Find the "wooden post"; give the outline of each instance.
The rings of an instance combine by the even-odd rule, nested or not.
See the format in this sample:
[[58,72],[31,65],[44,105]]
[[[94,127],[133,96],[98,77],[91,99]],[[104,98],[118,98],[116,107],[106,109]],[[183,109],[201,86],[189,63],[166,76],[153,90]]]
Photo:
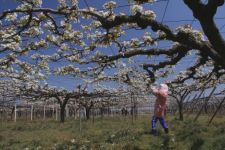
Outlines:
[[4,113],[3,109],[0,109],[1,117],[1,123],[2,123],[4,118],[2,117],[4,117]]
[[75,121],[77,119],[76,112],[76,101],[74,101],[74,115]]
[[209,126],[216,115],[218,111],[219,111],[223,104],[225,100],[225,96],[222,101],[221,101],[213,115],[210,120],[208,124]]
[[46,108],[44,104],[44,111],[43,113],[44,117],[44,121],[46,117]]
[[214,87],[210,94],[205,101],[205,102],[202,106],[200,110],[196,116],[194,120],[195,121],[197,121],[198,117],[199,117],[205,105],[207,105],[207,104],[215,90],[216,90],[216,87]]
[[69,118],[69,108],[67,103],[66,108],[66,118]]
[[81,120],[81,108],[79,106],[79,128],[80,134],[82,130],[82,126],[80,125],[82,125]]
[[131,98],[130,96],[131,100],[131,110],[132,120],[132,124],[134,124],[134,111],[133,98],[133,93],[131,91]]
[[56,116],[55,115],[56,118],[56,122],[58,119],[58,111],[57,106],[55,106],[55,110]]
[[18,121],[17,120],[17,106],[15,102],[15,104],[14,117],[14,122]]
[[28,106],[28,102],[26,105],[26,122],[28,119],[27,109],[30,108]]
[[[188,104],[188,100],[189,100],[191,96],[189,96],[187,102],[186,100],[186,105],[183,107],[187,107],[185,111],[184,109],[184,114],[186,111],[187,113],[190,106],[191,105],[189,104]],[[195,94],[195,97],[194,95],[193,100],[197,97],[197,94]],[[189,105],[189,106],[185,106],[187,105]]]
[[6,108],[6,121],[8,121],[8,110]]
[[54,108],[55,106],[53,104],[52,112],[52,116],[54,119],[54,113],[55,109]]
[[[194,96],[192,103],[196,104],[198,100],[198,98],[199,100],[203,93],[204,93],[205,89],[204,88],[196,99],[195,98]],[[194,109],[194,107],[192,107],[192,108],[188,114],[187,117],[191,114],[189,113],[192,113]],[[196,95],[197,97],[197,94]],[[192,104],[191,103],[191,105],[192,105]]]
[[94,109],[90,110],[90,114],[92,117],[92,122],[94,125],[94,110],[92,110]]
[[31,122],[33,119],[33,103],[31,106]]

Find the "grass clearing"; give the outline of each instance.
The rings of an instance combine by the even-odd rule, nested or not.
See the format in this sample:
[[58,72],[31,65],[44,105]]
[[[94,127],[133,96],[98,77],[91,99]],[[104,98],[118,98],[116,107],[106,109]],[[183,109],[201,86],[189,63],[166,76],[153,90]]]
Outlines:
[[91,120],[82,120],[82,129],[80,133],[79,120],[71,119],[62,124],[53,120],[26,122],[5,122],[0,124],[0,149],[7,150],[23,149],[30,150],[62,150],[66,149],[77,150],[75,149],[110,150],[114,149],[117,150],[168,150],[225,150],[225,118],[216,118],[212,125],[207,126],[207,118],[203,116],[199,120],[198,122],[192,122],[192,117],[182,122],[172,117],[167,118],[170,130],[170,134],[166,135],[158,123],[158,136],[154,136],[150,135],[151,115],[139,115],[132,125],[131,116],[124,117],[120,116],[108,117],[104,117],[103,120],[96,118],[94,122]]

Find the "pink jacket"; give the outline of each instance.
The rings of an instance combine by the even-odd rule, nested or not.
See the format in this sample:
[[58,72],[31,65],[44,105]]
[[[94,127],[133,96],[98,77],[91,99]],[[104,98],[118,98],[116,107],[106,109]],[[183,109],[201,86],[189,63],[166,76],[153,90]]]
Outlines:
[[163,88],[158,89],[154,88],[151,90],[153,90],[153,94],[156,96],[156,100],[154,108],[154,115],[157,117],[164,117],[165,115],[166,107],[166,103],[168,95],[168,90],[164,90]]

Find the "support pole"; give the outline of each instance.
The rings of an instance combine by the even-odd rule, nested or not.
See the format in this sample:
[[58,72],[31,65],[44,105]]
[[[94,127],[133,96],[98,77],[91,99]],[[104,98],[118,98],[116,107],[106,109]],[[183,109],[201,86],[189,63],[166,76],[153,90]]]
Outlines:
[[[204,92],[205,90],[204,88],[196,99],[194,98],[196,97],[194,97],[191,105],[195,105],[197,102],[199,98],[200,100],[200,98]],[[192,108],[187,116],[188,117],[189,116],[192,111],[193,113],[194,107],[192,107]],[[196,94],[196,96],[197,96],[197,95]]]
[[58,110],[56,105],[55,107],[56,118],[56,122],[58,119]]
[[67,103],[66,108],[66,118],[69,118],[69,108]]
[[52,113],[52,117],[54,118],[55,106],[53,104]]
[[211,92],[210,94],[205,101],[204,106],[203,104],[200,110],[196,116],[194,120],[194,121],[198,121],[197,120],[201,113],[205,105],[207,105],[208,102],[216,89],[216,85]]
[[46,117],[46,108],[44,104],[44,115],[43,113],[44,117],[44,121]]
[[223,99],[224,100],[222,100],[214,113],[209,122],[208,124],[209,126],[216,115],[218,111],[219,111],[223,104],[225,100],[225,96]]
[[17,106],[15,102],[15,104],[14,117],[14,122],[18,121],[17,120]]
[[[187,107],[185,111],[184,109],[184,114],[186,111],[187,113],[190,106],[192,104],[188,104],[188,99],[189,100],[191,96],[189,96],[185,106],[183,107]],[[197,94],[195,94],[195,97],[194,95],[193,100],[197,97]],[[186,105],[190,105],[188,106]]]
[[82,123],[81,120],[82,122],[81,117],[81,108],[79,106],[79,130],[81,134],[82,128]]
[[31,122],[33,119],[33,103],[31,106]]

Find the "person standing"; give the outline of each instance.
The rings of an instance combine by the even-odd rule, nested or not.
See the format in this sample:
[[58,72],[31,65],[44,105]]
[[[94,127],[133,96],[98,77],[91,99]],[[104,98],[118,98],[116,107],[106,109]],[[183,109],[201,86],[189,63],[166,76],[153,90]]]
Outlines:
[[168,96],[168,86],[165,84],[160,84],[160,87],[158,89],[155,87],[151,87],[152,92],[156,97],[156,99],[154,107],[154,114],[152,118],[152,129],[151,133],[154,135],[156,135],[156,128],[157,123],[158,119],[161,125],[164,129],[165,133],[168,133],[169,131],[168,126],[165,120],[166,104],[166,103]]

